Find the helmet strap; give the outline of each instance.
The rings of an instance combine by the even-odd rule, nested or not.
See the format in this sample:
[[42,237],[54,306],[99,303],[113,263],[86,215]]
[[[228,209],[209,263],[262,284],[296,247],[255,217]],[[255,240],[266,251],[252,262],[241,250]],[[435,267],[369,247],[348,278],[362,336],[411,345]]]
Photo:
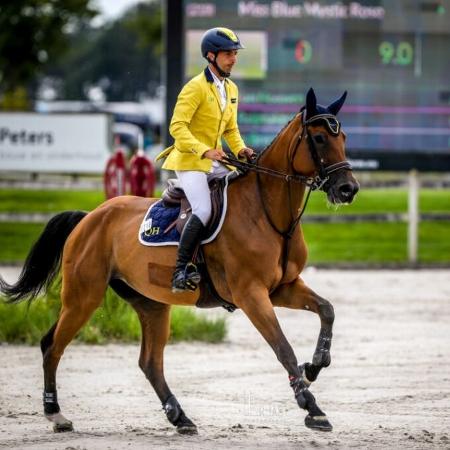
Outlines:
[[231,74],[232,73],[223,71],[216,62],[217,54],[216,52],[214,55],[215,56],[213,60],[210,60],[207,56],[206,58],[208,61],[210,63],[215,67],[221,77],[227,78],[230,77]]

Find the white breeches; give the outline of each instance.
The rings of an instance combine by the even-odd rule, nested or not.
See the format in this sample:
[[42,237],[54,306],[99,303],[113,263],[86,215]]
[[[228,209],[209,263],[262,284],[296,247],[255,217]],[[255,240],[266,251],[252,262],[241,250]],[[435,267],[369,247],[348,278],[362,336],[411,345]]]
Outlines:
[[211,171],[207,173],[199,171],[176,171],[176,174],[187,197],[192,207],[192,213],[198,217],[205,227],[211,216],[211,207],[210,192],[208,184],[208,181],[217,178],[221,178],[227,175],[230,171],[226,167],[219,163],[214,162]]

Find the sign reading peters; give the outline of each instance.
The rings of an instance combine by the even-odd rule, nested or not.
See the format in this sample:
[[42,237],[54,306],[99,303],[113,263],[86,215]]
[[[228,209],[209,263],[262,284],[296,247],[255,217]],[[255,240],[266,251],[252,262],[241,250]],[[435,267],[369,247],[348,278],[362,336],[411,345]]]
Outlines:
[[65,173],[103,173],[112,146],[111,117],[106,114],[50,114],[46,115],[35,113],[0,113],[0,171],[52,172]]

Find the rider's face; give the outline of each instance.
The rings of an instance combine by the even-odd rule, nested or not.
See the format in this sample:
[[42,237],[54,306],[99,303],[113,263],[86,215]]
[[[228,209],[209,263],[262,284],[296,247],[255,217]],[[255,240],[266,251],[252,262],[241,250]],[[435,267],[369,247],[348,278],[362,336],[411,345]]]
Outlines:
[[216,58],[216,62],[219,67],[225,72],[231,73],[233,67],[237,61],[238,51],[236,50],[230,50],[228,51],[219,51]]

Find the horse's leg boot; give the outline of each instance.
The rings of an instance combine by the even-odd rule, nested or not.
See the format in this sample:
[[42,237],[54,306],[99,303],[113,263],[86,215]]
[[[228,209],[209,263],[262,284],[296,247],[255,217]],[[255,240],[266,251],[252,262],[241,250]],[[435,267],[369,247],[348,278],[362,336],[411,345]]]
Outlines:
[[196,266],[192,262],[192,257],[201,237],[205,227],[201,221],[196,215],[191,215],[182,232],[179,245],[177,259],[172,281],[172,292],[181,292],[187,290],[195,290],[201,279],[201,277]]
[[166,401],[163,405],[163,409],[168,419],[173,425],[177,427],[178,433],[183,434],[198,434],[197,428],[195,424],[186,416],[183,410],[175,397],[176,396],[171,395]]

